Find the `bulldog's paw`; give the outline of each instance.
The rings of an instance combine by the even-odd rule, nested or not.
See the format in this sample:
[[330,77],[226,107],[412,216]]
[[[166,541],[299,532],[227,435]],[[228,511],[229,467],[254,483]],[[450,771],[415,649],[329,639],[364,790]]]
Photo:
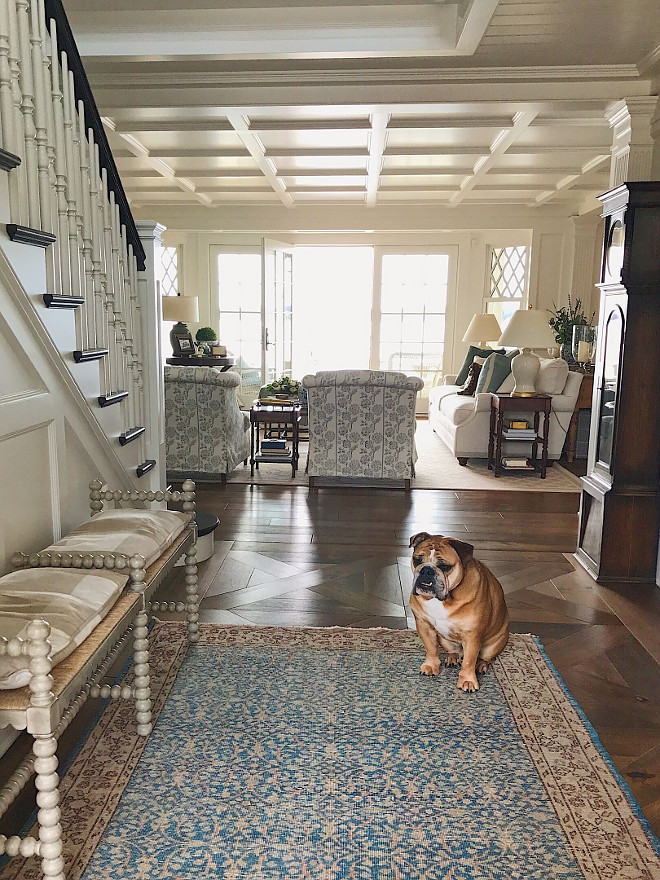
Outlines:
[[439,658],[427,658],[422,664],[420,668],[420,674],[430,676],[437,676],[440,670],[440,662]]
[[479,685],[477,681],[476,676],[472,673],[461,671],[458,678],[457,687],[463,691],[472,693],[479,690]]
[[444,662],[446,667],[458,667],[460,664],[460,658],[459,654],[455,653],[448,653],[446,657]]
[[489,667],[489,662],[480,658],[476,662],[476,672],[479,674],[485,673]]

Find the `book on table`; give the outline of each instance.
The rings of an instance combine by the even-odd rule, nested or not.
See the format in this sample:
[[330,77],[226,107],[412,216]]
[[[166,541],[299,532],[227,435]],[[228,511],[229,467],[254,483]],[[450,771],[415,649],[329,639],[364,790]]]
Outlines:
[[503,467],[515,469],[535,469],[527,458],[519,457],[502,457],[501,463]]
[[261,442],[261,451],[282,451],[287,449],[286,439],[276,438],[264,438]]
[[534,440],[537,436],[537,432],[533,429],[505,429],[501,432],[504,439],[524,440]]
[[516,417],[505,417],[503,420],[504,427],[514,429],[528,429],[531,427],[528,420]]

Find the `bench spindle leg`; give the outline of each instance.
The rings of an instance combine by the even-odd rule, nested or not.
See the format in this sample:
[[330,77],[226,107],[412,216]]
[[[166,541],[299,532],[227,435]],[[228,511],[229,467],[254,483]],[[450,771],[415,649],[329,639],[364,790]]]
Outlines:
[[146,736],[152,731],[152,708],[150,686],[149,651],[148,638],[148,616],[145,610],[141,610],[135,618],[133,646],[134,650],[133,656],[135,677],[134,682],[134,691],[138,735]]
[[[37,795],[40,853],[42,860],[42,873],[47,880],[65,880],[62,853],[62,828],[60,823],[58,759],[56,753],[58,743],[51,730],[45,733],[31,733],[34,739],[33,750],[35,757],[34,768],[36,773],[35,780]],[[32,620],[26,631],[29,641],[28,653],[30,657],[29,668],[31,675],[29,686],[31,692],[30,706],[36,708],[48,708],[53,701],[50,652],[51,646],[48,640],[51,628],[44,620]]]
[[197,566],[196,562],[197,558],[197,548],[195,543],[189,549],[185,558],[186,607],[186,615],[188,635],[188,642],[192,644],[198,641],[199,637],[199,618],[198,581]]

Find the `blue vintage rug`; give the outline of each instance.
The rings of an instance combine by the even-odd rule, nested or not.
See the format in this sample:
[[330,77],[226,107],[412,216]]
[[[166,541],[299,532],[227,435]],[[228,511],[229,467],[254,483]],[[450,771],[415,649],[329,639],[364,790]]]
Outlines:
[[[154,685],[162,711],[147,744],[138,742],[125,704],[111,704],[66,776],[63,825],[67,829],[67,880],[143,880],[217,878],[224,880],[481,880],[656,880],[660,875],[659,846],[633,800],[533,637],[514,635],[506,651],[483,678],[480,693],[470,696],[456,690],[457,670],[444,670],[436,680],[418,676],[421,646],[415,633],[388,630],[296,629],[203,626],[201,643],[184,656],[182,625],[162,623],[155,632]],[[38,877],[37,864],[14,859],[2,878]]]

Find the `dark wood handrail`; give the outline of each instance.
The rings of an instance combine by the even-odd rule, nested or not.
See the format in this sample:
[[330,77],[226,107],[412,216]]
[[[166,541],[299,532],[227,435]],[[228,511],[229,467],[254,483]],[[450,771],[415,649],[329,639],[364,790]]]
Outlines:
[[67,54],[68,65],[73,74],[76,101],[82,101],[85,109],[86,126],[93,129],[99,152],[100,166],[106,170],[108,187],[113,193],[119,209],[120,219],[126,230],[127,243],[132,245],[139,271],[145,269],[145,254],[115,162],[90,85],[88,81],[76,43],[61,0],[45,0],[46,23],[49,30],[51,20],[55,21],[57,30],[58,50]]

